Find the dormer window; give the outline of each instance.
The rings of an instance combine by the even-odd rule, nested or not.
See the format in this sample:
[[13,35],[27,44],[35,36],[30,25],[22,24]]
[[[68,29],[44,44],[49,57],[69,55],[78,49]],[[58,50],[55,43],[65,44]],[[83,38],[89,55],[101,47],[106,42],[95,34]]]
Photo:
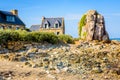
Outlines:
[[45,24],[45,28],[48,28],[48,24]]
[[15,17],[13,16],[6,16],[6,21],[11,22],[15,22]]
[[58,28],[59,26],[59,24],[55,24],[55,28]]
[[59,28],[59,22],[57,20],[54,24],[54,28]]
[[45,21],[44,26],[45,29],[48,29],[49,27],[49,22],[47,21]]

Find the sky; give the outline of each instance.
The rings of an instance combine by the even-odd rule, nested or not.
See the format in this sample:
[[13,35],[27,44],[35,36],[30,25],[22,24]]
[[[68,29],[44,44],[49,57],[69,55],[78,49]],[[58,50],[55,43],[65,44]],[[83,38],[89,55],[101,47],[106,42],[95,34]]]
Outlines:
[[19,16],[24,23],[25,23],[27,28],[30,28],[31,25],[37,24],[41,24],[41,20],[42,16],[49,17],[64,17],[65,21],[65,34],[67,34],[72,35],[72,36],[77,38],[78,36],[78,23],[80,20],[81,16],[89,10],[96,10],[105,17],[105,23],[106,29],[111,39],[112,38],[120,38],[120,24],[119,26],[120,20],[120,0],[1,0],[0,3],[0,10],[9,11],[13,9],[17,9],[18,11]]

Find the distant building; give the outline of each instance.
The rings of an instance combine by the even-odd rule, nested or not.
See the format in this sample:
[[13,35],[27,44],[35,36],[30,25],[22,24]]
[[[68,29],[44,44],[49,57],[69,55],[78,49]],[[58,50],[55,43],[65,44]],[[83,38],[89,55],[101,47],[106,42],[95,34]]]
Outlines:
[[11,10],[10,12],[6,11],[1,11],[0,9],[0,29],[24,29],[25,28],[25,24],[23,22],[18,16],[18,10]]
[[33,25],[30,27],[30,31],[40,31],[40,29],[41,25]]
[[31,31],[35,31],[46,32],[53,32],[58,35],[60,34],[64,34],[65,32],[64,18],[48,18],[42,17],[42,21],[41,25],[32,25],[30,29]]

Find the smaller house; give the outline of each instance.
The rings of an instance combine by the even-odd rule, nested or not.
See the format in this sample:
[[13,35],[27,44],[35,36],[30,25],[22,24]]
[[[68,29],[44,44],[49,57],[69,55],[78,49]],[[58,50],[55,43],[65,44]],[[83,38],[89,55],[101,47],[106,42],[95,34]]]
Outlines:
[[42,25],[33,25],[30,27],[30,31],[39,31],[41,26]]
[[11,10],[10,12],[8,11],[4,11],[0,10],[0,29],[15,29],[13,30],[20,29],[24,29],[25,28],[25,24],[23,22],[19,17],[18,14],[18,10]]
[[31,31],[35,31],[46,32],[53,32],[58,35],[60,34],[64,34],[65,32],[64,18],[48,18],[42,17],[42,21],[41,25],[32,25],[30,29]]

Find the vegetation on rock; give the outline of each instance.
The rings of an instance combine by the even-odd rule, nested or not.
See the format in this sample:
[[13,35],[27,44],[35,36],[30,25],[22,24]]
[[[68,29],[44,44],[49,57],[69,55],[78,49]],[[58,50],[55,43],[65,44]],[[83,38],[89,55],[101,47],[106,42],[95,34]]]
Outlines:
[[85,26],[86,22],[86,15],[84,14],[81,19],[79,23],[79,28],[78,26],[79,33],[80,38],[81,37],[82,27]]

